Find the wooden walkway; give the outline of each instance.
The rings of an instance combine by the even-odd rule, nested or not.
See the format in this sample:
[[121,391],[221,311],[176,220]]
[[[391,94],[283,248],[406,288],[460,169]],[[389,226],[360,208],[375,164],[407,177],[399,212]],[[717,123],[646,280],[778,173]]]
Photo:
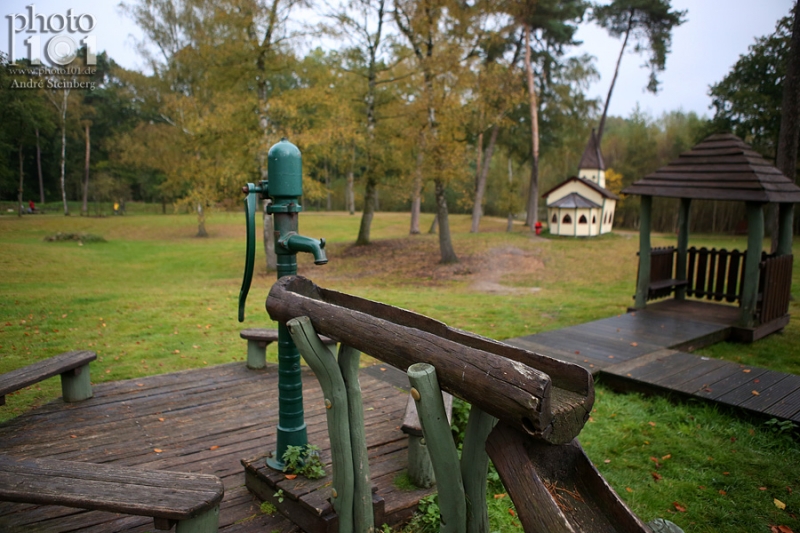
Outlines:
[[670,299],[648,305],[646,309],[558,330],[506,340],[510,344],[583,366],[614,388],[649,393],[673,394],[712,401],[730,407],[742,409],[754,415],[771,417],[800,423],[800,376],[695,355],[687,352],[727,339],[739,316],[739,308],[696,301],[679,301]]
[[[224,481],[225,493],[220,512],[220,531],[228,533],[267,532],[295,533],[301,530],[281,515],[271,516],[260,512],[260,501],[245,489],[245,472],[241,462],[259,457],[275,448],[277,369],[274,365],[262,371],[248,370],[241,362],[213,367],[96,385],[94,398],[75,404],[66,404],[60,399],[0,425],[0,451],[21,455],[217,475]],[[374,483],[385,503],[385,521],[390,524],[411,516],[420,498],[432,490],[403,491],[394,487],[393,481],[406,467],[406,436],[399,430],[408,396],[402,389],[405,375],[381,365],[362,370],[361,383],[364,397],[366,432]],[[153,532],[153,519],[53,506],[37,506],[0,502],[0,530],[4,533],[27,532]],[[304,377],[305,412],[310,442],[319,446],[330,477],[330,454],[323,398],[314,375],[307,371]],[[324,499],[330,484],[320,483],[318,499]]]

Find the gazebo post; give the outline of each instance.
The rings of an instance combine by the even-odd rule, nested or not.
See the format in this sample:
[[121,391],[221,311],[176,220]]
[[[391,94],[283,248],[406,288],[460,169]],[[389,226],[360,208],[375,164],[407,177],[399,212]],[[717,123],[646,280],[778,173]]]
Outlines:
[[[688,245],[689,223],[691,200],[690,198],[680,198],[680,204],[678,226],[677,252],[676,279],[684,282],[687,278],[687,255]],[[681,286],[676,289],[675,298],[681,300],[685,300],[686,286]]]
[[651,257],[651,242],[650,238],[651,226],[652,196],[648,195],[642,195],[640,207],[640,222],[639,233],[640,239],[638,280],[634,306],[637,310],[645,308],[647,299],[647,295],[650,283]]
[[781,203],[779,206],[779,227],[778,242],[776,252],[777,256],[792,254],[793,232],[793,218],[794,204],[790,203]]
[[754,202],[747,202],[748,234],[748,243],[743,276],[741,303],[741,326],[749,328],[754,327],[759,277],[759,267],[763,247],[764,229],[764,221],[763,204]]

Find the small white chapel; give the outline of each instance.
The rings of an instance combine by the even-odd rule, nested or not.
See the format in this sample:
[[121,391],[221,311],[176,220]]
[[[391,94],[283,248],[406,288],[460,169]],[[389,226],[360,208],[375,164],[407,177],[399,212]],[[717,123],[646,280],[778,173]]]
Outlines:
[[605,188],[605,166],[594,129],[579,163],[578,176],[571,177],[542,195],[546,201],[550,234],[555,235],[589,237],[611,232],[613,225],[615,207],[618,196]]

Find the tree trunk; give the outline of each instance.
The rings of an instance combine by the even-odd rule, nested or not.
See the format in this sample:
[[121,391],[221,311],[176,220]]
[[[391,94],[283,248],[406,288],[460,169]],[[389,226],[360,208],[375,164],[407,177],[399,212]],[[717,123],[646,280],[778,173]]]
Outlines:
[[40,203],[42,206],[45,202],[45,195],[44,191],[42,169],[41,160],[40,137],[39,128],[35,127],[36,143],[37,165],[39,185],[40,199]]
[[494,149],[499,131],[499,127],[496,123],[493,127],[488,146],[486,148],[486,152],[483,158],[483,163],[480,169],[476,186],[475,196],[472,214],[472,219],[471,232],[476,234],[479,230],[479,225],[481,217],[483,213],[482,204],[486,185],[487,177]]
[[[509,190],[510,195],[513,190],[513,179],[512,164],[510,156],[508,159],[508,172]],[[513,228],[513,214],[511,206],[511,202],[509,202],[509,208],[507,222],[507,232],[512,232]]]
[[455,253],[453,247],[449,229],[448,212],[446,197],[445,195],[446,189],[443,181],[439,179],[435,179],[435,192],[437,208],[437,216],[439,228],[439,242],[441,258],[440,262],[446,264],[458,262],[458,258]]
[[[798,141],[800,136],[800,8],[796,2],[793,11],[792,34],[783,89],[781,112],[781,120],[776,159],[776,166],[786,176],[793,181],[797,181],[797,163]],[[778,205],[774,203],[769,212],[768,226],[770,230],[771,240],[771,253],[777,251],[778,237]]]
[[377,182],[372,178],[368,176],[365,191],[364,202],[364,206],[358,236],[356,241],[356,245],[366,245],[370,243],[370,237],[371,223],[374,215],[375,207],[375,201]]
[[266,259],[266,267],[268,272],[273,272],[277,271],[277,257],[275,249],[274,224],[272,215],[268,213],[268,207],[272,201],[268,199],[263,201],[263,241]]
[[60,180],[64,212],[65,216],[69,215],[68,206],[66,197],[65,178],[65,160],[66,138],[66,118],[68,95],[68,91],[64,91],[63,102],[61,109],[61,134],[62,140],[61,149],[60,172]]
[[538,219],[538,171],[539,149],[538,110],[533,71],[531,60],[530,37],[530,26],[525,26],[525,62],[529,95],[529,101],[531,117],[532,166],[531,173],[527,208],[526,225],[533,230],[535,224]]
[[85,167],[82,191],[82,202],[81,215],[84,216],[88,215],[88,197],[89,183],[90,161],[90,127],[87,121],[85,125]]
[[18,199],[18,216],[21,217],[23,213],[23,190],[24,184],[23,177],[24,179],[23,166],[23,146],[21,142],[18,147],[19,165],[19,176]]
[[631,11],[629,15],[628,26],[618,58],[611,84],[609,89],[598,129],[597,138],[597,145],[600,147],[610,101],[619,70],[624,51],[626,47],[633,23],[633,11]]
[[198,231],[196,237],[209,237],[205,227],[205,217],[204,208],[202,203],[198,203],[196,208],[198,217]]
[[355,146],[353,146],[351,164],[347,175],[346,194],[346,208],[351,216],[355,214],[355,205],[354,182],[354,172],[356,152],[355,151]]
[[424,158],[424,133],[420,133],[419,144],[416,157],[416,164],[413,184],[412,189],[411,217],[410,234],[415,235],[420,234],[421,197],[422,191],[422,169]]
[[332,200],[331,183],[330,174],[327,162],[326,161],[325,170],[325,174],[326,194],[327,192],[326,201],[326,211],[332,211]]

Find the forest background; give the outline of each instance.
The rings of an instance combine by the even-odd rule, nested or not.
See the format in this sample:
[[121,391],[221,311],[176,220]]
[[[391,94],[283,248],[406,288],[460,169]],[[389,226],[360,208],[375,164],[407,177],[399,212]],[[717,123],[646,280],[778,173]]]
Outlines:
[[[89,215],[92,203],[141,201],[161,204],[163,212],[187,210],[198,214],[198,234],[205,234],[205,215],[216,210],[241,210],[241,185],[267,178],[265,153],[279,139],[287,136],[304,154],[304,208],[362,213],[357,243],[368,244],[373,211],[410,211],[410,233],[419,233],[419,211],[436,212],[444,237],[448,212],[473,213],[473,230],[478,232],[481,214],[515,218],[532,227],[543,207],[542,193],[575,173],[592,129],[600,127],[609,188],[615,192],[656,169],[713,132],[734,132],[773,162],[776,158],[783,91],[793,26],[791,13],[776,23],[775,33],[759,38],[724,78],[709,88],[714,115],[709,119],[678,110],[654,118],[637,108],[626,118],[605,115],[613,94],[613,81],[605,102],[587,96],[587,86],[598,77],[593,56],[573,54],[577,26],[588,19],[620,39],[619,61],[643,61],[650,74],[647,90],[655,91],[671,45],[672,30],[684,21],[688,13],[672,9],[669,0],[615,0],[603,6],[580,0],[454,2],[447,0],[354,0],[318,7],[323,16],[313,28],[290,23],[304,4],[297,0],[132,0],[121,5],[146,36],[140,47],[150,73],[124,69],[104,53],[98,54],[93,75],[32,74],[30,60],[4,58],[0,79],[0,200],[16,201],[22,211],[31,199],[41,204],[58,200],[68,215],[68,200],[81,200],[81,214]],[[722,202],[694,202],[691,231],[741,231],[744,206]],[[670,200],[655,204],[654,230],[674,231],[678,211]],[[637,228],[638,200],[624,197],[616,211],[616,227]],[[338,47],[300,52],[299,37],[313,31]],[[94,90],[51,88],[51,82],[92,84]],[[87,67],[84,47],[67,67]],[[32,79],[45,82],[43,87],[20,89]],[[439,238],[443,261],[447,245]]]

